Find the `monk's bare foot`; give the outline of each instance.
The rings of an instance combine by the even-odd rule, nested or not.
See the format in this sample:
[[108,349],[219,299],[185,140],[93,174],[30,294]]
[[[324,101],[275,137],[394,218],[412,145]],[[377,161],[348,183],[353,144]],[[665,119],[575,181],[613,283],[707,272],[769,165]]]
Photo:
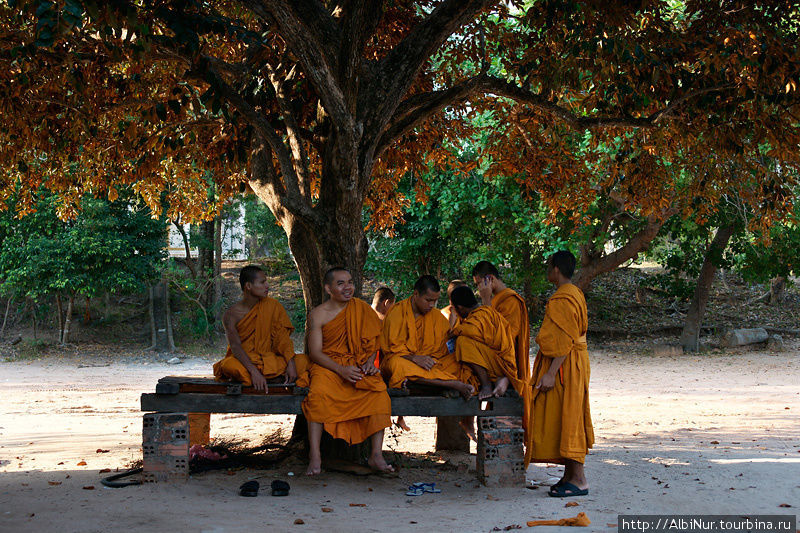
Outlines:
[[391,473],[395,472],[394,467],[386,462],[382,454],[377,454],[370,457],[368,461],[369,466],[374,470],[385,473]]
[[395,423],[396,426],[400,428],[404,431],[409,431],[411,430],[410,426],[408,426],[404,419],[404,417],[400,416]]
[[490,383],[489,385],[481,386],[478,396],[479,400],[484,400],[489,398],[493,396],[494,391]]
[[461,395],[464,400],[469,400],[474,393],[475,390],[473,386],[465,383],[457,383],[453,388]]
[[321,466],[321,458],[310,458],[309,463],[306,473],[307,476],[315,476],[321,474],[322,471]]
[[492,395],[498,398],[504,396],[508,387],[510,383],[509,379],[504,376],[497,381],[495,386],[492,392]]
[[470,440],[477,442],[477,439],[474,426],[471,419],[467,420],[463,419],[459,421],[459,425],[464,431]]

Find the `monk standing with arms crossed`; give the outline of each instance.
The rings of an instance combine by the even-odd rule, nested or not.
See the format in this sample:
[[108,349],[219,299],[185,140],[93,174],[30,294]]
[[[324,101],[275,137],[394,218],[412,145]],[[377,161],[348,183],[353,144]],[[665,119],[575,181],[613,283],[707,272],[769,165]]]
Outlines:
[[589,494],[584,469],[585,457],[595,440],[590,415],[588,390],[590,370],[586,340],[588,324],[586,303],[582,291],[570,282],[575,269],[576,259],[569,251],[558,251],[548,260],[547,279],[558,288],[547,304],[541,329],[536,339],[539,349],[533,368],[534,397],[533,404],[533,427],[528,430],[525,463],[534,462],[559,463],[565,465],[564,475],[560,481],[551,487],[549,495],[555,497],[569,497]]
[[234,380],[266,392],[268,381],[294,382],[298,375],[297,363],[300,362],[300,372],[305,371],[306,359],[303,355],[296,357],[290,335],[294,329],[285,310],[278,301],[268,296],[268,288],[266,275],[257,265],[247,265],[240,272],[239,279],[243,298],[224,313],[223,322],[229,344],[226,356],[212,367],[216,380]]
[[298,386],[308,386],[309,392],[302,404],[303,412],[308,422],[310,451],[307,475],[318,475],[321,471],[320,441],[323,429],[333,436],[354,445],[370,438],[372,451],[368,463],[375,470],[389,472],[395,471],[383,458],[382,445],[385,428],[390,426],[391,405],[386,386],[374,364],[380,331],[380,322],[376,314],[367,303],[355,298],[352,276],[346,269],[336,267],[326,272],[323,280],[324,290],[331,298],[312,310],[309,316],[308,352],[313,364],[305,378],[298,381]]

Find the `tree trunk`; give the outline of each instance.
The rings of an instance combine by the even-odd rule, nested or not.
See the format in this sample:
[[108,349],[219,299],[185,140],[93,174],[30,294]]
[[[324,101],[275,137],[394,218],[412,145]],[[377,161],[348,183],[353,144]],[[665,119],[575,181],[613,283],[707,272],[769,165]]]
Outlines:
[[[213,272],[214,279],[213,286],[214,291],[212,308],[214,324],[216,325],[220,323],[223,305],[222,298],[222,278],[221,274],[222,252],[222,216],[217,216],[214,221],[214,249]],[[210,334],[213,334],[214,328],[211,328]]]
[[706,253],[705,258],[698,277],[697,284],[691,304],[685,320],[684,328],[680,339],[680,343],[686,352],[696,352],[699,348],[699,339],[702,322],[712,284],[722,255],[735,231],[733,224],[718,229]]
[[4,338],[7,321],[9,314],[11,303],[12,305],[13,298],[9,297],[7,301],[2,325],[0,328],[0,341]]
[[769,304],[776,304],[782,302],[785,296],[785,292],[786,278],[783,276],[777,276],[770,280],[770,285]]
[[181,235],[184,247],[185,258],[184,262],[189,270],[193,278],[197,278],[198,273],[197,270],[197,266],[194,260],[191,256],[191,250],[188,237],[182,223],[178,221],[173,221],[173,223]]
[[148,308],[151,322],[151,345],[148,349],[159,352],[171,352],[175,350],[171,329],[171,320],[169,314],[169,287],[166,280],[162,280],[149,289],[149,304]]
[[74,294],[69,296],[66,313],[64,320],[64,325],[63,334],[61,337],[60,344],[65,345],[69,340],[70,329],[72,320],[72,316],[74,300]]
[[56,304],[57,321],[58,329],[58,339],[59,345],[63,343],[64,334],[63,313],[63,307],[61,299],[60,294],[55,294]]
[[445,417],[436,417],[435,449],[438,451],[456,451],[469,453],[469,439],[459,423],[462,417],[451,416]]

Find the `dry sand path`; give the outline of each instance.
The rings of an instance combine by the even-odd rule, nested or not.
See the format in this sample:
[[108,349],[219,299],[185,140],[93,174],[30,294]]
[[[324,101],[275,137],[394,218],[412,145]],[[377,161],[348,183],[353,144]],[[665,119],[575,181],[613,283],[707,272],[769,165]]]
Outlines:
[[[74,532],[127,531],[245,532],[262,531],[440,531],[485,532],[538,518],[563,518],[584,510],[592,521],[591,531],[611,531],[619,513],[796,514],[800,504],[800,357],[797,343],[778,355],[754,351],[692,356],[651,356],[619,345],[592,352],[591,406],[598,441],[586,462],[591,488],[589,497],[573,498],[580,506],[564,508],[565,501],[547,497],[545,489],[479,487],[472,471],[406,467],[396,479],[327,473],[319,478],[287,477],[288,471],[303,472],[301,461],[289,461],[276,470],[194,475],[188,483],[108,489],[100,485],[100,469],[121,467],[141,457],[141,414],[138,409],[139,393],[153,390],[157,378],[169,374],[208,374],[211,361],[196,359],[177,366],[134,360],[56,358],[0,364],[0,531]],[[264,435],[292,425],[292,417],[213,416],[211,434],[258,440]],[[433,420],[411,417],[412,431],[386,443],[403,452],[424,453],[433,450]],[[288,498],[271,498],[264,490],[257,499],[236,496],[238,485],[250,478],[260,479],[263,489],[274,478],[288,479],[293,487]],[[435,481],[443,492],[409,499],[403,492],[413,481]],[[558,474],[558,467],[531,466],[529,478],[541,481]],[[453,462],[474,463],[474,456],[451,456]],[[538,533],[566,528],[538,528]]]

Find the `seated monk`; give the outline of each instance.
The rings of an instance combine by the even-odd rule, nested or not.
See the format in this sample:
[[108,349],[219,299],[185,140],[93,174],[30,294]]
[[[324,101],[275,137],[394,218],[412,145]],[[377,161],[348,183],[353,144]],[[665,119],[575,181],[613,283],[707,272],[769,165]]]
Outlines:
[[480,387],[478,395],[481,400],[493,397],[503,397],[510,383],[521,395],[526,384],[517,377],[516,361],[513,341],[508,323],[496,310],[488,306],[479,306],[474,294],[467,286],[454,288],[451,298],[462,322],[454,328],[453,332],[457,337],[455,356],[457,360],[471,368],[478,380]]
[[304,356],[296,360],[292,341],[290,335],[294,329],[285,310],[277,300],[267,296],[269,287],[265,273],[256,265],[248,265],[240,271],[239,280],[242,291],[242,299],[224,313],[223,322],[229,344],[226,356],[212,367],[216,380],[236,380],[247,386],[254,386],[256,390],[266,390],[268,381],[274,382],[293,383],[298,375],[297,364],[300,360],[300,372],[305,369]]
[[380,342],[383,359],[381,369],[391,388],[405,387],[409,382],[456,390],[467,400],[475,391],[472,386],[458,380],[460,366],[454,355],[448,352],[447,343],[449,334],[449,323],[435,308],[441,290],[437,279],[425,274],[415,283],[412,296],[394,306],[387,316],[381,332]]
[[374,364],[380,330],[380,321],[370,306],[361,300],[353,297],[354,287],[351,273],[345,269],[337,267],[326,272],[323,281],[324,289],[330,299],[313,309],[309,315],[308,351],[312,362],[309,372],[298,381],[298,386],[307,386],[309,391],[301,406],[308,423],[310,453],[307,476],[321,473],[320,441],[323,429],[333,436],[354,445],[370,438],[372,450],[368,463],[375,470],[389,472],[395,471],[382,457],[383,430],[391,424],[391,408],[386,386]]
[[387,287],[381,287],[376,290],[373,299],[372,308],[376,313],[381,321],[382,323],[387,314],[395,303],[396,299],[394,292]]
[[530,331],[527,307],[523,298],[503,282],[497,268],[491,263],[487,261],[481,261],[474,266],[472,273],[473,280],[478,288],[483,305],[490,305],[500,313],[509,324],[515,348],[518,376],[523,381],[530,379]]
[[531,430],[526,440],[526,466],[530,461],[565,464],[563,478],[550,488],[549,495],[555,497],[570,497],[588,494],[588,484],[584,471],[585,457],[594,442],[594,434],[591,420],[588,394],[590,370],[586,339],[588,325],[586,301],[581,290],[570,282],[576,263],[575,257],[569,251],[558,251],[548,259],[547,279],[558,288],[546,304],[545,315],[536,342],[540,346],[533,367],[534,398],[532,404],[533,419]]
[[449,325],[451,330],[461,321],[456,311],[451,298],[452,293],[455,288],[461,286],[466,286],[466,284],[463,280],[457,279],[451,281],[448,286],[446,294],[447,294],[449,305],[441,310],[441,313],[448,319]]
[[[395,303],[396,298],[394,292],[387,287],[381,287],[376,290],[373,299],[372,308],[377,315],[382,325],[387,313]],[[375,360],[375,367],[380,369],[380,361],[381,355],[379,350]]]

